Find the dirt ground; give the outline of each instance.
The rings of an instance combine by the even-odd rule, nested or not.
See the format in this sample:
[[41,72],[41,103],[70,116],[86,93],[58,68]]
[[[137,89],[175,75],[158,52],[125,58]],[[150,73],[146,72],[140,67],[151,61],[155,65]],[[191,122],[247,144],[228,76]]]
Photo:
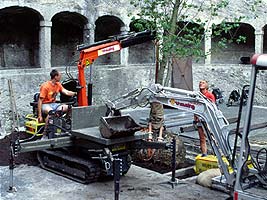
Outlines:
[[[0,166],[7,166],[9,165],[10,153],[10,142],[19,136],[20,139],[25,139],[23,138],[30,137],[25,134],[26,133],[20,132],[20,134],[16,133],[11,134],[5,137],[4,139],[0,140]],[[28,152],[30,153],[25,153],[21,154],[16,158],[15,159],[15,163],[19,165],[19,164],[38,165],[38,163],[35,152]]]

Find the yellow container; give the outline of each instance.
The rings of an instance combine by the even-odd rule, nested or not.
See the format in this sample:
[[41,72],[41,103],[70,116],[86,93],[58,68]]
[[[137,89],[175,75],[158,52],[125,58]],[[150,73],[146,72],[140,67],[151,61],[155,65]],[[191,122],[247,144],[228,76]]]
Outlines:
[[[218,160],[216,156],[212,155],[208,155],[204,157],[203,157],[200,155],[199,155],[195,157],[195,164],[194,169],[196,173],[197,174],[198,174],[209,169],[215,168],[219,168],[218,164]],[[230,168],[229,163],[225,157],[223,157],[223,160],[224,162],[228,167],[229,172],[231,172],[233,171],[231,167]]]
[[[26,133],[31,134],[36,134],[40,129],[41,128],[46,124],[44,123],[40,123],[38,122],[38,118],[34,117],[34,114],[29,114],[25,117],[26,119],[25,123]],[[41,133],[38,133],[37,136],[41,136],[42,135],[42,131]]]
[[[218,164],[218,160],[216,156],[212,155],[208,155],[204,157],[200,156],[202,155],[200,153],[199,155],[195,157],[195,164],[194,169],[196,174],[198,174],[209,169],[215,168],[219,168]],[[229,173],[232,173],[233,171],[233,170],[230,166],[228,160],[224,157],[223,156],[223,160],[226,166],[227,164]],[[248,159],[247,164],[246,162],[248,168],[251,169],[253,168],[252,161],[251,163],[251,158],[249,155]]]

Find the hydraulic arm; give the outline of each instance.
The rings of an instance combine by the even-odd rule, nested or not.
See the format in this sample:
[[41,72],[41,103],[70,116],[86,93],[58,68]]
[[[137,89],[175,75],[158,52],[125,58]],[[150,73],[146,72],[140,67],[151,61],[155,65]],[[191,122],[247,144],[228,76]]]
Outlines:
[[[244,124],[244,129],[241,138],[240,151],[236,154],[234,153],[235,149],[230,144],[229,139],[230,133],[228,129],[228,122],[216,105],[199,92],[183,90],[181,89],[166,87],[157,84],[149,87],[134,90],[113,101],[108,101],[106,104],[109,109],[111,114],[120,113],[118,110],[129,107],[136,106],[143,106],[153,102],[158,102],[169,107],[193,113],[204,120],[202,124],[206,131],[208,139],[214,153],[218,160],[221,171],[225,179],[225,184],[232,193],[234,190],[234,199],[250,199],[257,200],[262,198],[255,195],[254,193],[248,192],[251,187],[260,186],[265,189],[267,184],[266,178],[267,176],[266,160],[255,162],[250,152],[250,148],[248,139],[251,123],[253,99],[255,91],[257,72],[260,70],[267,70],[267,54],[265,55],[254,55],[252,58],[252,63],[253,65],[249,93],[249,97],[247,105],[247,111]],[[257,159],[260,152],[265,152],[266,148],[264,148],[258,152]],[[248,165],[252,160],[253,166],[252,168]],[[248,162],[250,157],[251,161]]]
[[[228,127],[229,123],[228,122],[216,105],[199,92],[189,91],[175,88],[165,87],[157,84],[150,87],[134,90],[129,93],[124,95],[120,98],[113,101],[107,102],[107,107],[114,113],[119,109],[121,109],[132,106],[143,106],[149,103],[154,102],[158,102],[173,108],[193,113],[201,118],[205,121],[203,125],[206,130],[209,141],[213,150],[217,157],[222,171],[226,179],[227,185],[233,186],[235,176],[233,172],[229,172],[229,167],[231,159],[232,152],[229,144],[227,141],[229,132]],[[226,163],[224,157],[230,162]],[[230,166],[233,170],[236,166]]]

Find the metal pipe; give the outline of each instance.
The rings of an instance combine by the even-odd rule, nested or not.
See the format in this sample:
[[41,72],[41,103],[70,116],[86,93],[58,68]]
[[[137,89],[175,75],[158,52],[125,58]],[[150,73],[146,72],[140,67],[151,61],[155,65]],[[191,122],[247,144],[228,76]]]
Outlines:
[[[173,136],[172,143],[172,175],[171,182],[174,183],[176,182],[175,172],[176,170],[176,138],[177,137]],[[174,188],[174,187],[172,183],[172,188]]]
[[243,164],[244,164],[246,160],[248,155],[247,148],[248,148],[246,142],[249,132],[250,128],[252,111],[253,105],[253,101],[255,90],[256,82],[256,78],[258,70],[258,67],[255,65],[253,65],[252,68],[250,85],[248,101],[247,102],[247,110],[244,125],[241,144],[240,149],[240,155],[238,161],[238,165],[236,177],[235,188],[234,186],[235,191],[238,190],[242,190],[241,182],[240,181],[242,174]]
[[119,200],[120,186],[120,178],[122,170],[122,159],[118,158],[115,158],[113,161],[113,167],[114,183],[114,190],[115,200]]
[[14,186],[13,177],[13,171],[15,167],[14,158],[15,153],[13,149],[12,144],[14,142],[14,138],[13,134],[17,132],[15,131],[18,130],[19,123],[18,120],[18,115],[16,105],[16,103],[13,90],[12,83],[11,79],[8,79],[8,84],[10,96],[10,103],[12,114],[12,130],[11,134],[10,151],[9,168],[10,172],[9,183],[9,187],[8,192],[15,192],[16,190]]

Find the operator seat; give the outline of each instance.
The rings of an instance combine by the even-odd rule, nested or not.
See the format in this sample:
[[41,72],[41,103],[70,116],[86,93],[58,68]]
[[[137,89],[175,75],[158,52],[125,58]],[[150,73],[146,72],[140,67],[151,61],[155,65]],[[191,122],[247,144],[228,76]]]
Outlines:
[[[34,116],[36,116],[37,118],[38,114],[38,102],[40,94],[39,92],[37,93],[35,93],[33,97],[33,102],[30,103],[30,106],[31,104],[33,111],[32,109]],[[72,99],[71,100],[71,101],[66,102],[58,101],[55,102],[59,103],[63,103],[70,106],[70,107],[74,105],[76,103],[76,99],[74,98]],[[47,114],[46,113],[42,113],[42,117],[45,118],[46,118]],[[69,98],[68,100],[70,100]]]
[[31,105],[33,110],[33,114],[36,116],[38,116],[38,102],[40,94],[39,92],[37,93],[35,93],[33,97],[33,102],[30,103],[30,105]]
[[[32,107],[34,116],[36,116],[37,118],[38,114],[38,102],[40,94],[39,92],[37,93],[35,93],[33,97],[33,102],[30,103],[30,104]],[[47,114],[46,113],[42,113],[42,117],[45,118],[46,118]],[[59,102],[57,101],[57,103],[61,103]]]

